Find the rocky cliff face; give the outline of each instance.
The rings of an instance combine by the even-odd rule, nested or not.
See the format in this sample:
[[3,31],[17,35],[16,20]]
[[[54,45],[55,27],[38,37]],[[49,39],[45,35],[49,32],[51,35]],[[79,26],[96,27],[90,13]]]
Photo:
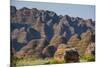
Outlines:
[[[57,49],[60,43],[61,44],[65,44],[69,46],[70,44],[72,48],[73,47],[78,47],[81,53],[85,52],[85,50],[90,43],[93,42],[94,44],[95,40],[95,21],[94,21],[91,19],[85,19],[77,17],[71,17],[67,15],[63,16],[61,15],[57,15],[55,12],[46,10],[39,10],[36,8],[29,9],[29,8],[24,7],[20,9],[18,9],[14,6],[11,6],[11,38],[11,47],[16,50],[16,55],[20,55],[23,56],[28,55],[28,52],[32,54],[29,54],[29,55],[33,54],[41,55],[42,56],[46,55],[47,58],[48,54],[51,58],[53,56]],[[53,54],[51,53],[49,47],[54,49]],[[83,46],[84,50],[81,49],[81,45]],[[87,46],[85,47],[84,48],[84,43]],[[30,48],[28,47],[31,46]],[[33,43],[30,43],[31,42]],[[35,50],[32,50],[33,49]]]

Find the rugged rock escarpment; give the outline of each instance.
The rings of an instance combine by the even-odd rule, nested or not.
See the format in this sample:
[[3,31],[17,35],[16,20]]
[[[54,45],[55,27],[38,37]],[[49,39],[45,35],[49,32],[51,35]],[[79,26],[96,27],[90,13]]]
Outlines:
[[31,8],[31,9],[24,7],[20,9],[18,9],[14,6],[11,6],[11,39],[11,48],[17,52],[14,52],[14,54],[18,57],[30,57],[34,56],[40,58],[49,58],[54,57],[58,52],[59,54],[59,48],[62,44],[66,45],[62,48],[67,49],[66,47],[72,48],[76,48],[80,56],[86,54],[86,53],[90,54],[93,53],[95,46],[93,46],[93,44],[95,45],[95,21],[94,21],[91,19],[85,19],[77,17],[71,17],[67,15],[61,16],[63,15],[57,15],[55,12],[46,10],[40,10],[36,8]]

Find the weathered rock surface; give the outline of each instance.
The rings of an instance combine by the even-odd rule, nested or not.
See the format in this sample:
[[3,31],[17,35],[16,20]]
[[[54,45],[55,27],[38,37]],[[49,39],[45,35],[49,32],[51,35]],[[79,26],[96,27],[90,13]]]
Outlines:
[[17,52],[16,55],[18,57],[32,57],[33,56],[39,58],[37,57],[41,58],[40,57],[42,58],[42,52],[44,48],[48,45],[48,41],[44,39],[39,39],[35,40],[32,40],[25,46],[20,49],[21,50]]
[[[95,21],[92,20],[92,19],[84,19],[79,17],[71,17],[67,15],[62,16],[62,15],[57,15],[55,12],[52,11],[48,11],[48,10],[40,10],[36,8],[26,8],[26,7],[23,7],[24,8],[18,9],[15,6],[11,6],[11,48],[13,48],[14,50],[16,50],[16,53],[15,52],[16,56],[18,56],[18,57],[29,56],[31,57],[33,55],[37,57],[42,57],[42,58],[50,57],[51,58],[51,57],[54,57],[56,54],[59,54],[59,51],[60,51],[60,46],[62,46],[62,43],[64,47],[61,47],[61,50],[62,52],[61,52],[62,54],[61,54],[64,57],[63,53],[64,54],[65,49],[67,49],[67,48],[65,48],[65,47],[69,47],[71,49],[71,48],[76,48],[77,49],[77,52],[75,53],[75,51],[72,50],[72,53],[70,52],[71,50],[67,52],[66,52],[66,57],[68,52],[71,53],[71,55],[72,55],[72,53],[74,54],[74,53],[77,54],[77,52],[78,52],[79,55],[81,56],[81,55],[84,55],[87,52],[88,54],[95,54],[95,49],[94,49],[95,48],[95,45],[93,46],[89,44],[95,44]],[[74,57],[77,57],[77,59],[74,58],[73,56],[70,56],[70,58],[73,57],[74,60],[77,60],[77,61],[73,61],[73,62],[77,62],[78,61],[78,55]],[[69,62],[72,62],[72,61],[69,61]],[[65,46],[64,46],[65,43]],[[60,56],[58,57],[59,58]],[[72,60],[72,59],[69,59]]]

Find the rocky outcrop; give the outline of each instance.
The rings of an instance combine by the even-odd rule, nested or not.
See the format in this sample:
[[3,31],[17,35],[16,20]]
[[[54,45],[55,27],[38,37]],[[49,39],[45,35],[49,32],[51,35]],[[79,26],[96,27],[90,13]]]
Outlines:
[[95,44],[94,43],[90,43],[87,48],[85,52],[85,55],[95,56]]
[[43,58],[47,58],[45,57],[49,58],[52,58],[53,57],[55,52],[57,49],[55,46],[50,45],[45,48],[44,49],[42,52],[43,56]]
[[66,47],[66,44],[60,44],[57,49],[54,55],[54,59],[59,63],[63,60],[64,60],[64,55]]
[[77,50],[75,49],[77,48],[69,47],[65,44],[60,44],[58,48],[57,49],[57,50],[54,55],[54,59],[59,63],[62,61],[65,61],[67,63],[75,62],[79,62],[79,54]]
[[84,55],[85,51],[90,43],[91,43],[91,37],[92,33],[88,30],[87,32],[83,33],[82,32],[81,39],[77,45],[77,50],[78,48],[79,53],[81,56]]
[[11,18],[13,18],[13,20],[16,15],[17,10],[15,6],[11,6],[10,11],[11,9],[10,16],[11,14]]
[[44,48],[48,45],[48,42],[44,39],[39,39],[35,40],[32,40],[25,46],[20,49],[21,50],[17,52],[16,55],[18,57],[32,57],[33,56],[39,58],[41,57],[42,59],[42,52]]
[[60,44],[65,44],[67,40],[66,37],[58,35],[56,35],[51,39],[50,44],[56,47],[56,49],[59,45]]
[[11,7],[11,15],[14,15],[14,17],[11,17],[11,23],[14,23],[27,24],[31,25],[33,28],[39,32],[40,32],[42,27],[46,28],[45,29],[44,32],[45,30],[45,34],[49,41],[53,36],[53,35],[58,34],[63,35],[64,32],[68,33],[67,34],[67,39],[70,39],[71,36],[76,33],[76,35],[77,33],[79,38],[81,34],[81,33],[86,32],[87,29],[89,29],[93,31],[95,26],[94,20],[93,22],[91,19],[87,19],[85,20],[81,18],[77,17],[71,17],[67,15],[63,16],[60,15],[59,17],[55,12],[46,10],[39,10],[35,8],[30,9],[25,7],[24,7],[21,9],[17,10],[16,7],[12,6]]
[[[42,58],[48,58],[55,57],[59,58],[60,57],[59,54],[61,48],[61,57],[64,57],[64,55],[62,54],[66,53],[66,56],[69,55],[67,56],[73,57],[74,60],[73,61],[76,60],[78,61],[78,55],[77,55],[77,59],[74,58],[74,56],[71,56],[73,52],[74,53],[77,54],[77,53],[77,51],[80,56],[85,54],[87,52],[89,54],[94,54],[95,52],[95,46],[89,45],[91,44],[95,44],[95,21],[94,21],[91,19],[85,19],[78,17],[72,17],[68,15],[63,15],[65,16],[59,15],[58,16],[55,12],[46,10],[40,10],[36,8],[28,8],[24,7],[20,9],[17,9],[15,6],[11,6],[11,49],[12,47],[15,51],[16,49],[16,56],[21,57],[27,56],[27,57],[31,56],[30,57],[34,55],[35,57]],[[68,52],[64,52],[66,51],[64,50],[69,48],[65,48],[68,47],[70,48],[68,49],[75,48],[77,49],[76,53],[75,50],[71,50],[68,51]],[[71,54],[71,52],[69,51],[73,51],[72,52]],[[69,52],[70,54],[68,55],[68,53]],[[68,61],[71,62],[73,62],[72,61]],[[57,57],[56,55],[57,53]]]
[[79,39],[77,34],[73,34],[75,35],[72,35],[70,39],[68,40],[67,45],[71,46],[72,47],[76,47],[80,40],[81,39]]

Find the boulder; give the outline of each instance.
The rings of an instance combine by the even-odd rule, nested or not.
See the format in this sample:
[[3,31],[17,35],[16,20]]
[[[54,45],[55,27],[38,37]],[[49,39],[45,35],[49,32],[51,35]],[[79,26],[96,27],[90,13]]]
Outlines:
[[67,50],[66,48],[64,55],[64,59],[66,63],[77,62],[79,62],[79,55],[78,50],[77,52],[75,48],[68,48]]
[[57,49],[57,50],[54,55],[54,59],[59,63],[61,63],[63,61],[67,63],[72,62],[79,62],[79,54],[77,50],[75,50],[77,49],[70,46],[65,45],[67,44],[60,44],[58,48]]

